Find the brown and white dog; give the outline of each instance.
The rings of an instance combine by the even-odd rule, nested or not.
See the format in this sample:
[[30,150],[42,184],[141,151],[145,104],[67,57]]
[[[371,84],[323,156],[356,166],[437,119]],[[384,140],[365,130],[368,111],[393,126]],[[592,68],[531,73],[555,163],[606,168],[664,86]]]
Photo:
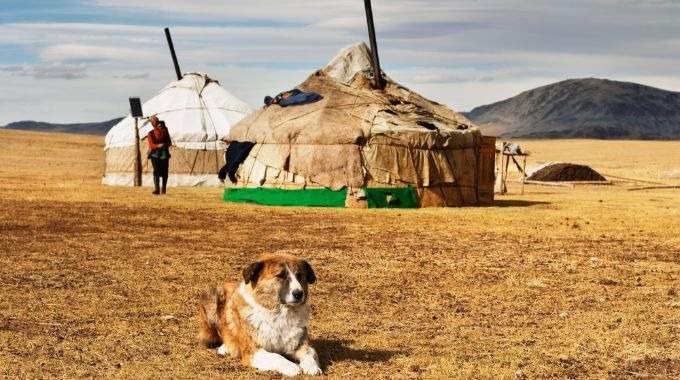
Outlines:
[[198,312],[199,330],[199,340],[207,347],[216,348],[219,355],[229,355],[240,359],[242,363],[263,371],[275,371],[288,376],[295,376],[302,373],[309,375],[321,375],[317,353],[309,344],[307,325],[310,317],[308,285],[317,281],[314,272],[309,263],[292,256],[278,254],[263,256],[243,271],[243,281],[210,288],[201,298]]

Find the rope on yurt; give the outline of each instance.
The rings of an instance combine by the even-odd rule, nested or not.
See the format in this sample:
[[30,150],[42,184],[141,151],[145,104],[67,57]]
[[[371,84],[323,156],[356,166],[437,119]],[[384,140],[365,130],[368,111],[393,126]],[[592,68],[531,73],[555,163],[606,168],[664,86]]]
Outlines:
[[260,143],[259,142],[257,151],[255,155],[252,155],[252,152],[248,155],[253,157],[253,163],[247,176],[244,176],[243,180],[244,184],[242,185],[247,186],[250,181],[250,178],[254,169],[254,167],[257,162],[257,158],[259,154],[262,149],[264,144]]
[[199,152],[200,152],[199,150],[195,150],[195,154],[193,162],[190,168],[190,174],[194,174],[196,164],[198,160]]
[[[201,111],[203,121],[206,120],[204,115],[206,112],[212,127],[214,139],[214,148],[213,150],[215,153],[214,157],[215,161],[215,166],[216,170],[219,170],[219,165],[218,144],[218,136],[214,120],[213,120],[207,105],[202,97],[202,93],[209,83],[208,83],[206,79],[206,84],[198,93],[198,97],[201,105],[202,105]],[[204,122],[202,124],[207,138],[208,131]]]

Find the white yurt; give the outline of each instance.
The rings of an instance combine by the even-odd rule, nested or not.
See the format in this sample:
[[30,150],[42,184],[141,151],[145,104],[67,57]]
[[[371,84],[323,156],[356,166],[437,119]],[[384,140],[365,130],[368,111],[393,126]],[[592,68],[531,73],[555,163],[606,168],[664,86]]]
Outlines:
[[[170,83],[155,96],[143,104],[143,110],[145,117],[155,115],[166,123],[173,143],[169,171],[168,186],[221,186],[216,174],[224,164],[224,151],[227,145],[221,140],[229,134],[231,127],[253,111],[250,107],[221,87],[217,81],[202,73],[186,73],[181,80]],[[135,145],[135,118],[128,116],[106,133],[105,142],[106,166],[102,184],[117,186],[133,186],[134,174],[136,150]],[[147,119],[139,119],[139,131],[142,160],[142,185],[152,186],[152,170],[150,162],[147,158],[147,147],[146,136],[152,128]]]

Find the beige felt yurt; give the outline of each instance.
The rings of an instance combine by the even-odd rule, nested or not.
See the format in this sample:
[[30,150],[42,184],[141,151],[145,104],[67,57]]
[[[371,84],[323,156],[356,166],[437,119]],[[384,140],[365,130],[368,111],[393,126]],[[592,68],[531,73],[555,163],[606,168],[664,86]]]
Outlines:
[[228,140],[256,143],[238,170],[237,183],[228,185],[224,194],[225,201],[280,205],[344,207],[415,207],[479,205],[492,203],[493,197],[495,138],[484,138],[479,130],[465,117],[442,105],[427,99],[385,77],[386,87],[382,90],[373,89],[369,48],[363,43],[345,48],[324,68],[314,73],[296,88],[322,95],[323,99],[314,103],[284,107],[273,105],[255,112],[231,128]]
[[[222,87],[217,81],[202,73],[186,73],[181,80],[170,83],[155,96],[143,104],[143,111],[145,116],[155,115],[166,123],[174,146],[170,149],[171,157],[169,171],[168,186],[222,186],[216,174],[224,164],[224,152],[226,145],[222,140],[229,133],[231,126],[237,123],[252,111],[248,105],[235,97]],[[103,181],[105,185],[132,186],[134,181],[135,155],[136,155],[134,118],[128,116],[112,128],[105,137],[106,166]],[[143,169],[142,184],[149,187],[152,183],[152,169],[147,157],[147,143],[145,137],[152,128],[147,119],[141,119],[139,123],[139,132]]]

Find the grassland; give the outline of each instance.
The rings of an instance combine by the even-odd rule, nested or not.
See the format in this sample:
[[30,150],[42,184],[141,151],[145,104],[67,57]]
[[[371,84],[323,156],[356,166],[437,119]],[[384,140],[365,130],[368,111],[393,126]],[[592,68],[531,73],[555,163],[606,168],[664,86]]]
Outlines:
[[[196,296],[207,283],[238,278],[241,269],[262,252],[287,252],[309,258],[320,280],[312,289],[314,315],[310,330],[327,378],[679,378],[680,370],[680,190],[629,192],[625,186],[573,188],[529,187],[522,197],[514,186],[490,208],[402,210],[339,210],[272,208],[223,204],[218,189],[171,189],[166,197],[153,197],[148,189],[102,187],[99,183],[103,167],[102,138],[0,130],[0,376],[11,378],[59,377],[166,378],[269,378],[196,346],[194,314]],[[606,142],[576,141],[526,141],[525,146],[534,153],[531,162],[565,160],[589,164],[605,173],[677,184],[680,165],[680,142]]]

